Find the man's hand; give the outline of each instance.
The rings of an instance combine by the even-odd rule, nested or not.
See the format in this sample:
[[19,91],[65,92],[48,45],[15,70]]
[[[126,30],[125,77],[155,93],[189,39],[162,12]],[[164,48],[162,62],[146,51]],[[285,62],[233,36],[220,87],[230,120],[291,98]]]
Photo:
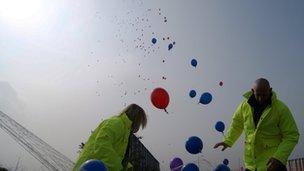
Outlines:
[[270,158],[267,164],[267,171],[271,171],[284,170],[286,169],[286,166],[278,160],[274,158]]
[[227,147],[229,147],[226,143],[222,142],[215,144],[214,149],[220,147],[218,146],[223,146],[222,150],[220,151],[224,151]]

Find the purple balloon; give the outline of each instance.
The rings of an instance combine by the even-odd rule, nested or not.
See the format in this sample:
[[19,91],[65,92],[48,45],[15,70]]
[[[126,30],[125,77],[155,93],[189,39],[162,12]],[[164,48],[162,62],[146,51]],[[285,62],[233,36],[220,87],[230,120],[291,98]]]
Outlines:
[[170,163],[170,167],[171,171],[181,171],[183,164],[183,163],[182,159],[181,159],[177,157],[175,158],[173,158]]

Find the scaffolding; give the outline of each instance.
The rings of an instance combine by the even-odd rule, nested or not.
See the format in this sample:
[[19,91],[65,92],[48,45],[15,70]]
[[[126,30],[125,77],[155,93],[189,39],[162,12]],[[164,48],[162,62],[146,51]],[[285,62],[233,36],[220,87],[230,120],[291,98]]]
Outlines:
[[68,158],[64,155],[59,152],[45,142],[28,130],[14,120],[4,113],[0,111],[0,127],[6,132],[19,144],[28,152],[42,164],[49,170],[56,171],[70,171],[74,165],[74,163]]

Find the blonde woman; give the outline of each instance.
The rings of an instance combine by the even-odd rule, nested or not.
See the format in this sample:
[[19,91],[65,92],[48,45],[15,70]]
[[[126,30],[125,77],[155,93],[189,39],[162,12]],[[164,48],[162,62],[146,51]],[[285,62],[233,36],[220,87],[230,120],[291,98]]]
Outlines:
[[128,106],[118,115],[105,120],[95,129],[85,144],[83,149],[81,152],[73,170],[78,171],[81,165],[86,161],[90,159],[97,159],[102,161],[107,167],[109,171],[120,171],[126,169],[125,158],[125,153],[126,153],[129,141],[129,137],[131,133],[136,133],[142,126],[142,130],[146,126],[147,122],[147,117],[145,111],[141,107],[136,104],[132,104]]

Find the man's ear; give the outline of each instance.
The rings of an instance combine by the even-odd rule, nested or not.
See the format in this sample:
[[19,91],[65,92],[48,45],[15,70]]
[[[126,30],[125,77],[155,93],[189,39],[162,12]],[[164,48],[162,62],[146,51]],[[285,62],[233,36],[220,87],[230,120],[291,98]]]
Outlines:
[[251,91],[254,93],[254,89],[252,87]]

